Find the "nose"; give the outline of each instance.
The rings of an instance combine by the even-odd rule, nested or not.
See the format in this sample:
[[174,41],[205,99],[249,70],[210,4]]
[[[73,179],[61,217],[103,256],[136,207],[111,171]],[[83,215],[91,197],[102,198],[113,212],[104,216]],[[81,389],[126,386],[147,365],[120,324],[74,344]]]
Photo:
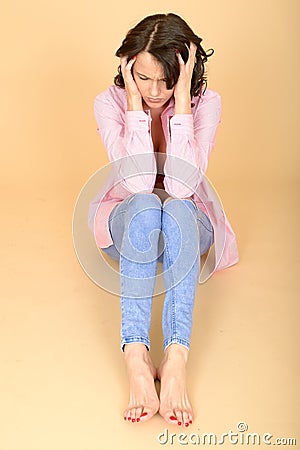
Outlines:
[[160,90],[159,87],[158,81],[154,80],[153,80],[150,87],[150,97],[154,97],[153,98],[159,97]]

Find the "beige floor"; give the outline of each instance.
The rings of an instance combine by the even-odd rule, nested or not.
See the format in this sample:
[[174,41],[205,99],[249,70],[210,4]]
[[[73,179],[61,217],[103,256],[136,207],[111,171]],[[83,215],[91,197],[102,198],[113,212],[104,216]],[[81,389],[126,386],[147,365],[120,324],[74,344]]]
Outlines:
[[[164,447],[183,448],[177,440],[179,431],[176,427],[167,426],[159,415],[143,425],[124,423],[122,416],[128,397],[128,387],[122,355],[119,349],[119,326],[120,316],[118,298],[102,290],[88,278],[78,262],[73,248],[71,226],[73,210],[79,188],[74,185],[65,191],[45,185],[29,185],[22,190],[22,198],[9,186],[3,186],[1,236],[2,265],[1,300],[1,409],[0,420],[1,450],[60,450],[129,449],[133,450],[162,448],[157,436],[165,430],[176,433],[174,444],[169,443]],[[300,448],[299,423],[299,236],[299,213],[295,211],[299,196],[299,185],[280,183],[282,189],[277,189],[275,183],[257,183],[255,191],[248,189],[246,183],[241,182],[238,192],[233,185],[225,184],[221,187],[225,208],[238,237],[240,256],[239,264],[216,274],[206,283],[198,287],[188,372],[189,390],[195,413],[195,421],[187,433],[214,433],[218,436],[231,430],[235,433],[238,422],[246,422],[249,433],[269,433],[278,438],[298,437],[296,448]],[[162,355],[161,311],[163,299],[161,295],[155,297],[152,324],[152,357],[157,365]],[[222,448],[232,448],[227,442]],[[240,444],[234,448],[245,448]]]

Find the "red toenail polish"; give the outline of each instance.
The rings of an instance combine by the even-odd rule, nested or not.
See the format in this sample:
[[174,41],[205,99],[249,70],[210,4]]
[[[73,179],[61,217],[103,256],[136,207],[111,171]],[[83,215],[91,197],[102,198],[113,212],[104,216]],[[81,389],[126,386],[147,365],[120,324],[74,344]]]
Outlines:
[[183,422],[178,422],[179,427],[182,423]]
[[131,417],[129,417],[128,420],[131,420]]
[[132,422],[135,422],[136,419],[135,420],[133,417]]
[[192,420],[190,420],[189,423],[192,424]]
[[145,412],[141,414],[141,417],[143,417],[147,415],[149,413]]
[[124,418],[125,422],[127,420],[125,416]]
[[140,420],[140,418],[137,418],[136,421],[139,422]]
[[185,423],[185,426],[188,427],[189,425],[189,423]]
[[178,419],[174,416],[170,416],[170,420],[176,420]]

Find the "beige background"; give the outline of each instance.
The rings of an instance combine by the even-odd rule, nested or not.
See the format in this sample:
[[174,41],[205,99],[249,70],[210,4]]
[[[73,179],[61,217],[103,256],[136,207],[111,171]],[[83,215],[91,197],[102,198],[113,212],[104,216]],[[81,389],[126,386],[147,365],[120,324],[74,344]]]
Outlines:
[[[122,412],[128,401],[127,379],[119,344],[119,298],[102,290],[88,278],[78,262],[72,243],[72,216],[76,200],[84,184],[108,160],[97,133],[93,110],[93,98],[112,83],[118,62],[114,54],[127,30],[148,14],[173,11],[182,15],[203,39],[203,47],[216,49],[207,66],[209,87],[222,95],[223,114],[207,175],[217,190],[238,239],[240,255],[240,264],[216,274],[206,283],[198,287],[188,373],[190,395],[195,411],[195,421],[189,432],[221,434],[236,429],[237,422],[246,421],[250,432],[269,433],[276,437],[297,437],[300,449],[299,420],[299,141],[299,0],[228,0],[192,1],[110,2],[53,0],[3,3],[1,7],[1,235],[1,309],[0,313],[1,375],[0,450],[42,450],[151,449],[162,448],[156,437],[166,426],[159,414],[144,425],[123,423]],[[161,310],[164,298],[161,294],[154,302],[152,328],[152,357],[157,365],[162,355]],[[177,443],[170,448],[183,448]],[[179,430],[169,426],[170,432]]]

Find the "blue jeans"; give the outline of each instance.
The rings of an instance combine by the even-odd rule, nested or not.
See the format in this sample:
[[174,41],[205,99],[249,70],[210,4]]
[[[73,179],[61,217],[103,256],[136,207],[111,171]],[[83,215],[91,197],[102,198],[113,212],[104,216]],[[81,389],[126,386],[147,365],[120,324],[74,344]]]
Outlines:
[[163,264],[163,276],[166,293],[163,310],[162,322],[164,341],[164,352],[171,343],[181,344],[189,350],[192,325],[192,316],[195,296],[200,270],[200,256],[206,252],[214,241],[214,231],[208,216],[200,210],[192,199],[180,199],[169,197],[163,202],[159,196],[153,193],[148,194],[139,193],[130,195],[113,209],[109,218],[109,227],[114,244],[107,248],[102,249],[105,253],[115,259],[120,261],[121,293],[120,299],[122,316],[121,335],[121,350],[125,350],[123,345],[135,342],[143,343],[150,350],[149,334],[151,319],[152,299],[155,286],[155,281],[158,261]]

